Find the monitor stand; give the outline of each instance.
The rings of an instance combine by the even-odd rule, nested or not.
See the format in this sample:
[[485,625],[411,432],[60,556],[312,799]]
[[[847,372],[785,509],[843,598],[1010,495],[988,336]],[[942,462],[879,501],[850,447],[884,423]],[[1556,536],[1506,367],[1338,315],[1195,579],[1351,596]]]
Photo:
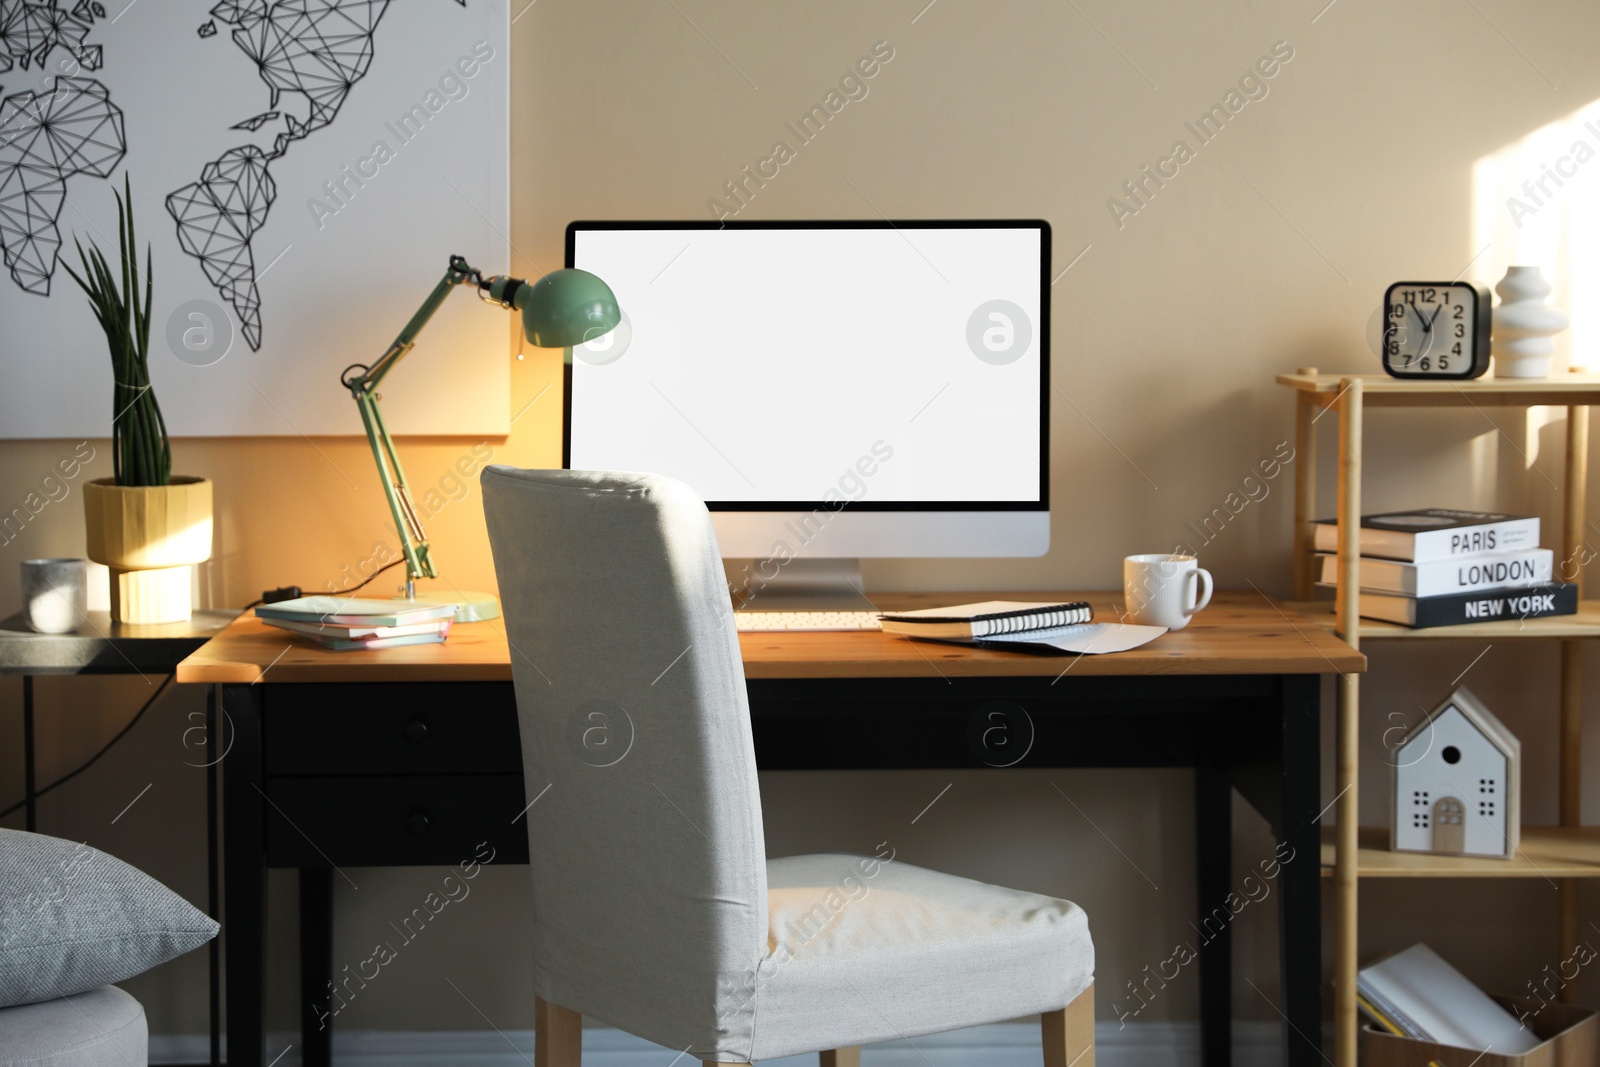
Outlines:
[[724,559],[724,568],[736,609],[756,611],[875,611],[875,607],[863,592],[859,561],[853,558],[823,559],[791,559],[785,562],[770,559]]

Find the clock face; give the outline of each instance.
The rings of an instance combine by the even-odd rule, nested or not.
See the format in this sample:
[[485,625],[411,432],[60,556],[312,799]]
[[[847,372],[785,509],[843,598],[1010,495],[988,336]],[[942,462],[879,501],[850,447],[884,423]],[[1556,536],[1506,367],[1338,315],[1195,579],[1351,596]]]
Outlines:
[[1400,282],[1390,286],[1385,296],[1384,369],[1395,377],[1476,378],[1487,370],[1489,357],[1489,298],[1485,288],[1466,282]]

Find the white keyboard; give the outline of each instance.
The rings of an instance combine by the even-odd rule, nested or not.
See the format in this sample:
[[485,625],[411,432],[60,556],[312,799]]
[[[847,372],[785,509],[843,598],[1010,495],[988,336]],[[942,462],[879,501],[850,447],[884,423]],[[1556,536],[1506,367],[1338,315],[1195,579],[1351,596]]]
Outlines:
[[738,632],[849,631],[876,631],[882,628],[877,613],[868,611],[736,611],[734,615]]

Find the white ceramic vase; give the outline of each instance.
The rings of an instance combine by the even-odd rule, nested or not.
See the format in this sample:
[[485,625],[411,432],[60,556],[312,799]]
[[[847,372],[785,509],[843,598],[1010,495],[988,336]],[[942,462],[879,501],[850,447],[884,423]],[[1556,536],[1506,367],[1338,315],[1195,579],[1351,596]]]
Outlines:
[[1564,311],[1547,306],[1545,302],[1552,290],[1537,266],[1511,266],[1495,288],[1501,303],[1493,310],[1491,347],[1496,377],[1527,378],[1543,378],[1548,376],[1554,347],[1553,336],[1568,327],[1570,319]]

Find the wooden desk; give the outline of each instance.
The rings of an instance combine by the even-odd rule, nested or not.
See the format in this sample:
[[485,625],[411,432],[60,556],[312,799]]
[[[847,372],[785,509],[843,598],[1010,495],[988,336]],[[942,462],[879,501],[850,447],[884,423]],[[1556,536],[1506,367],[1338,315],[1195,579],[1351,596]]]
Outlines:
[[[1364,670],[1365,658],[1321,627],[1260,593],[1223,591],[1189,627],[1143,647],[1110,656],[1033,656],[920,642],[878,632],[741,634],[746,679],[980,677],[1003,675],[1019,677],[1162,675],[1319,674]],[[216,684],[445,681],[511,681],[511,662],[505,632],[498,622],[457,625],[445,644],[350,654],[323,649],[246,615],[179,664],[178,682]],[[1120,596],[1110,593],[975,593],[947,594],[881,594],[874,598],[881,610],[903,610],[949,603],[951,598],[1086,599],[1094,603],[1098,619],[1115,619]]]
[[[1230,1060],[1229,912],[1232,790],[1237,789],[1270,823],[1290,858],[1277,874],[1286,1063],[1309,1066],[1320,1061],[1319,675],[1365,670],[1365,658],[1323,629],[1256,592],[1223,592],[1189,628],[1131,652],[1099,657],[1042,656],[923,643],[875,632],[741,635],[758,766],[766,769],[1192,766],[1196,769],[1199,925],[1216,934],[1201,948],[1201,1000],[1206,1064]],[[527,862],[526,833],[512,819],[525,804],[508,646],[498,622],[457,626],[446,644],[366,653],[333,653],[244,617],[179,665],[178,680],[218,685],[228,748],[224,763],[229,1061],[236,1067],[264,1065],[266,868],[301,869],[303,1054],[308,1067],[327,1062],[327,1034],[318,1017],[331,967],[330,880],[334,867],[456,863],[487,839],[501,862]],[[1114,617],[1114,594],[987,593],[882,595],[879,606],[898,609],[980,599],[1091,599],[1101,618]],[[1006,726],[1004,751],[984,742],[997,715]]]

